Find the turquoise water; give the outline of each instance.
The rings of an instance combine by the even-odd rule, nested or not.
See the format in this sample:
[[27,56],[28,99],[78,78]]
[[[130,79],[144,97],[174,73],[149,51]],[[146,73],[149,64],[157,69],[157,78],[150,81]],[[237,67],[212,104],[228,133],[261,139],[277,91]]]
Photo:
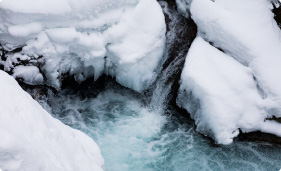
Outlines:
[[228,146],[223,146],[215,145],[213,141],[195,132],[193,122],[186,117],[180,116],[176,111],[172,109],[165,114],[150,110],[144,103],[145,99],[141,96],[135,94],[131,91],[124,89],[119,89],[115,90],[114,86],[109,86],[100,93],[94,91],[90,92],[68,91],[63,91],[56,96],[50,99],[50,105],[54,116],[66,124],[71,126],[84,132],[92,138],[99,146],[105,161],[105,168],[109,171],[124,171],[128,170],[132,171],[157,170],[161,171],[210,170],[218,171],[223,170],[279,170],[281,167],[281,148],[269,144],[248,142],[240,142],[236,141],[232,144]]

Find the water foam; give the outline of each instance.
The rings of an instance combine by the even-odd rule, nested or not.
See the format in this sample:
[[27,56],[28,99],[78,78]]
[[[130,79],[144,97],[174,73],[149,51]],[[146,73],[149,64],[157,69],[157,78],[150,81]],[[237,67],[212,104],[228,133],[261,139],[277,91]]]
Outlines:
[[174,114],[178,111],[165,111],[170,114],[165,115],[149,110],[144,104],[142,98],[137,96],[128,90],[118,90],[114,87],[107,88],[97,96],[93,97],[89,96],[82,98],[81,93],[65,91],[60,92],[57,96],[49,99],[53,115],[66,124],[70,126],[83,131],[96,141],[100,148],[105,161],[105,166],[106,170],[122,171],[131,170],[173,170],[177,171],[188,170],[270,170],[278,170],[281,166],[280,162],[281,160],[281,149],[272,145],[259,143],[241,142],[235,141],[232,145],[226,146],[216,146],[213,141],[195,132],[194,123],[188,119]]

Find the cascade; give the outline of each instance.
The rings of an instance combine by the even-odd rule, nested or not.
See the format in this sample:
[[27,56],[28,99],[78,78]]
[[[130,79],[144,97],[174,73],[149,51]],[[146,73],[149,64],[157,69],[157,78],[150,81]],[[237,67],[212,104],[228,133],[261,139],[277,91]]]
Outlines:
[[[228,146],[217,146],[214,141],[196,132],[194,128],[194,122],[189,118],[187,113],[181,113],[176,106],[176,98],[181,74],[189,48],[197,33],[197,27],[191,18],[185,18],[181,13],[177,11],[176,2],[168,0],[163,1],[158,1],[162,8],[165,15],[167,31],[166,36],[166,49],[163,63],[155,82],[147,89],[141,93],[138,93],[122,86],[109,76],[101,76],[97,81],[93,77],[88,79],[79,85],[72,76],[65,75],[61,91],[45,86],[32,86],[22,83],[21,86],[28,92],[54,117],[60,120],[65,124],[76,129],[83,131],[97,143],[105,160],[105,170],[173,170],[177,171],[188,170],[257,170],[280,169],[281,152],[280,148],[267,144],[243,141],[243,138]],[[20,48],[8,51],[0,46],[0,55],[4,61],[5,56],[21,51]]]
[[176,106],[175,100],[179,86],[180,75],[184,65],[186,55],[191,44],[194,39],[195,39],[197,31],[197,27],[190,17],[188,19],[184,17],[181,13],[177,11],[176,4],[174,1],[159,1],[165,15],[167,27],[167,31],[166,35],[167,39],[166,52],[166,60],[162,66],[162,70],[153,86],[150,89],[150,93],[151,98],[150,107],[155,110],[159,110],[163,112],[168,105],[169,104]]

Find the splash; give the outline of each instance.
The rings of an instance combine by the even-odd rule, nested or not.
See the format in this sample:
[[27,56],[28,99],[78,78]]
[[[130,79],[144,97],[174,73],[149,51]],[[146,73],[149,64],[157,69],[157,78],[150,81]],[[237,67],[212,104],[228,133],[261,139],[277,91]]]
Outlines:
[[[226,146],[218,146],[214,144],[212,140],[206,138],[195,131],[193,122],[189,119],[182,117],[177,111],[172,108],[163,114],[158,112],[152,111],[148,108],[142,96],[135,94],[131,91],[110,85],[102,91],[97,89],[92,91],[84,90],[72,91],[74,90],[65,90],[54,96],[50,96],[48,100],[49,104],[44,104],[44,100],[39,102],[54,114],[52,115],[66,124],[84,132],[97,142],[100,148],[105,161],[105,169],[111,171],[120,171],[133,170],[137,171],[146,170],[172,170],[176,171],[189,170],[234,170],[238,168],[238,170],[278,170],[281,166],[281,149],[272,145],[257,143],[243,142],[235,141],[232,145]],[[97,95],[94,92],[102,92]]]

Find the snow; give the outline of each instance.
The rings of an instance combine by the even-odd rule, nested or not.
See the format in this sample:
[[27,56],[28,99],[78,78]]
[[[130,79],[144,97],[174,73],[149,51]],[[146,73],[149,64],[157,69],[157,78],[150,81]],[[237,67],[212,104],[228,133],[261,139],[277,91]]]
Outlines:
[[155,0],[142,0],[133,11],[130,11],[121,18],[120,23],[113,26],[104,32],[105,39],[110,45],[107,47],[108,51],[108,57],[114,60],[118,59],[117,68],[112,75],[116,75],[116,80],[123,85],[131,88],[139,92],[151,85],[156,78],[156,69],[160,67],[165,45],[165,34],[166,30],[165,19],[160,6]]
[[[136,91],[140,92],[147,88],[154,82],[160,69],[163,59],[163,53],[165,49],[165,36],[166,28],[164,15],[159,4],[154,0],[141,0],[103,1],[97,0],[93,1],[87,0],[80,1],[74,0],[63,0],[59,2],[64,4],[64,6],[44,0],[32,3],[30,0],[3,0],[0,5],[0,22],[4,23],[3,28],[0,26],[0,41],[15,47],[23,46],[22,55],[27,55],[36,61],[32,61],[32,65],[40,66],[41,71],[46,75],[47,84],[59,89],[61,85],[62,75],[73,75],[77,82],[83,81],[89,77],[94,76],[96,80],[103,74],[108,74],[115,78],[121,84]],[[5,65],[8,72],[13,66],[8,62],[12,59],[7,59]],[[40,30],[29,23],[34,23],[41,24]],[[21,39],[16,39],[17,36],[21,36]],[[42,56],[39,61],[39,56]]]
[[31,85],[43,84],[43,77],[41,73],[40,73],[38,68],[34,66],[18,66],[14,68],[13,73],[14,71],[13,76],[15,78],[21,78],[27,83]]
[[54,0],[37,0],[39,1],[27,0],[16,1],[6,0],[2,0],[0,7],[4,9],[10,10],[14,12],[25,13],[34,13],[53,14],[57,14],[61,13],[68,12],[72,9],[71,8],[67,0],[62,0],[58,1]]
[[47,29],[46,32],[47,34],[50,38],[51,39],[55,42],[63,44],[65,43],[69,43],[74,41],[78,38],[78,34],[75,29],[75,28],[71,27],[73,28],[61,28]]
[[62,0],[58,1],[54,0],[39,0],[35,1],[31,0],[2,0],[1,5],[0,3],[0,8],[14,12],[19,13],[21,13],[26,14],[24,13],[32,14],[57,15],[61,15],[73,12],[74,11],[82,11],[87,12],[93,10],[91,9],[99,8],[102,6],[108,7],[118,5],[118,3],[122,4],[127,3],[133,3],[137,0],[92,0],[94,1],[88,0]]
[[12,36],[17,37],[27,37],[33,34],[39,33],[42,29],[42,25],[39,23],[30,23],[28,24],[20,25],[16,25],[8,27],[8,31]]
[[215,46],[220,48],[246,66],[248,66],[252,69],[253,74],[256,78],[259,85],[265,93],[273,99],[281,99],[281,66],[280,68],[281,60],[281,32],[274,19],[274,16],[270,9],[270,5],[268,0],[217,0],[213,2],[209,0],[194,0],[191,5],[191,11],[192,17],[198,26],[200,32],[199,34],[206,40],[213,43]]
[[268,98],[263,99],[262,95],[258,88],[251,72],[251,68],[244,66],[231,57],[218,50],[200,37],[197,37],[193,43],[188,53],[183,71],[181,77],[181,84],[177,100],[177,104],[181,107],[187,110],[195,121],[198,131],[213,138],[218,144],[228,144],[232,142],[234,137],[239,134],[239,129],[243,132],[260,131],[281,136],[281,125],[273,121],[265,120],[278,112],[280,118],[280,106],[274,101]]
[[1,96],[0,101],[0,135],[1,139],[0,144],[0,169],[12,171],[20,170],[24,171],[35,170],[42,170],[46,171],[53,170],[63,170],[74,171],[94,170],[98,171],[103,169],[104,162],[99,149],[95,142],[84,134],[65,125],[56,119],[52,118],[50,114],[45,111],[37,102],[32,99],[30,95],[23,91],[15,80],[5,72],[0,71],[0,92]]

